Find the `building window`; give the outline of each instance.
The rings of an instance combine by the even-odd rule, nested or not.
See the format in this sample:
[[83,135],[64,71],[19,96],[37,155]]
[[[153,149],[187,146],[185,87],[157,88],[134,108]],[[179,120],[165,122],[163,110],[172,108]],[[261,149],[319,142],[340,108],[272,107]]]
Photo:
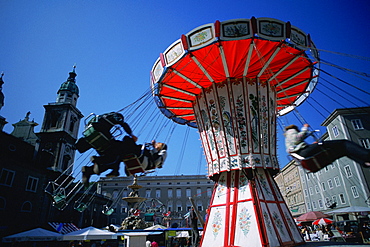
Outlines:
[[160,189],[156,189],[156,198],[160,198],[161,196],[161,190]]
[[176,205],[177,207],[177,212],[181,212],[182,210],[182,205],[180,201],[178,201]]
[[330,179],[327,181],[329,189],[332,189],[333,188],[333,184],[331,179]]
[[347,177],[352,177],[352,173],[349,165],[348,165],[344,167],[346,174]]
[[2,185],[6,186],[11,187],[15,176],[15,171],[13,171],[3,168],[1,173],[0,180],[0,185]]
[[336,187],[339,187],[340,185],[340,181],[338,176],[334,177],[334,179]]
[[334,194],[334,196],[332,196],[332,201],[333,203],[337,202],[337,198]]
[[178,188],[176,190],[176,196],[177,198],[181,198],[181,190],[182,189]]
[[307,209],[310,210],[311,210],[311,204],[309,203],[307,203]]
[[127,213],[128,209],[127,211],[127,207],[122,207],[121,210],[121,214],[126,213]]
[[325,191],[326,189],[325,183],[324,182],[320,185],[322,185],[322,190]]
[[36,192],[38,183],[38,178],[33,177],[29,176],[27,181],[26,190],[26,191],[35,192]]
[[305,198],[306,197],[308,197],[308,192],[306,188],[304,191]]
[[23,203],[21,208],[21,212],[31,212],[32,208],[32,206],[31,202],[27,201]]
[[64,170],[68,169],[71,158],[71,156],[67,154],[68,155],[64,155],[63,157],[62,164],[62,168],[60,169]]
[[146,189],[146,196],[144,197],[149,198],[151,197],[151,190],[150,189]]
[[112,194],[112,198],[114,198],[114,199],[118,197],[119,192],[116,190],[114,190]]
[[339,134],[338,127],[335,125],[332,129],[334,135],[336,138]]
[[319,187],[318,185],[315,185],[315,192],[318,193],[320,192]]
[[363,127],[362,123],[360,119],[355,119],[351,120],[353,127],[355,130],[363,129]]
[[364,148],[369,149],[370,149],[370,139],[368,138],[363,138],[365,139],[360,139],[360,143]]
[[322,208],[323,208],[323,203],[321,199],[319,199],[318,202],[319,207]]
[[357,187],[356,186],[352,186],[351,189],[352,193],[354,198],[358,198],[359,196],[357,189]]
[[73,132],[75,125],[76,121],[77,123],[77,119],[73,114],[70,119],[70,124],[69,131],[72,132]]
[[317,209],[316,202],[314,201],[312,202],[313,208],[313,209]]
[[172,201],[168,201],[167,206],[168,211],[172,211],[173,206],[173,202]]
[[128,190],[124,189],[123,192],[123,197],[127,197],[128,195]]
[[168,189],[168,198],[172,198],[173,196],[173,190],[172,189]]
[[312,195],[313,195],[313,190],[311,186],[309,189],[309,194]]
[[343,204],[347,203],[346,202],[344,196],[344,194],[339,194],[340,202]]
[[203,206],[202,205],[198,205],[197,207],[198,211],[203,211]]
[[207,196],[210,197],[212,196],[212,191],[210,187],[207,187]]
[[202,192],[201,193],[201,188],[198,187],[196,191],[197,195],[195,196],[200,197]]
[[327,196],[325,199],[325,201],[326,205],[330,205],[330,200]]
[[52,111],[51,112],[51,118],[50,127],[53,128],[57,128],[60,122],[59,123],[59,119],[61,119],[62,115],[60,111],[56,110]]
[[191,190],[192,189],[188,188],[186,190],[186,197],[191,197]]

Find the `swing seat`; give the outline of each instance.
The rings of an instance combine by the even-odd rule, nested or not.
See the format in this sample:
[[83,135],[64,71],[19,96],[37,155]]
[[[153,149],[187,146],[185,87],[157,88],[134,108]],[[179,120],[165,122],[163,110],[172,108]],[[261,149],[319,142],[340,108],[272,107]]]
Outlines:
[[86,209],[87,209],[88,206],[84,203],[79,203],[74,209],[80,212],[82,212]]
[[291,155],[302,167],[311,172],[316,172],[320,170],[328,165],[332,163],[329,159],[328,155],[326,151],[327,150],[324,150],[315,155],[310,157],[303,157],[295,153],[291,153]]
[[114,211],[114,209],[112,208],[110,209],[104,209],[103,208],[102,213],[108,216],[110,216]]
[[122,160],[126,166],[127,170],[130,175],[134,175],[137,173],[144,173],[145,171],[141,165],[141,164],[138,158],[135,154],[129,154],[125,156],[124,156]]
[[111,144],[110,143],[110,139],[109,139],[104,135],[101,133],[95,130],[95,128],[91,125],[89,125],[83,133],[85,139],[87,143],[88,143],[95,149],[99,152],[103,152],[109,148]]
[[54,204],[52,205],[61,203],[66,202],[66,195],[62,192],[56,193],[58,194],[54,194],[47,192],[46,193],[47,195],[52,202]]
[[57,208],[57,209],[62,211],[63,210],[67,207],[68,203],[64,200],[57,202],[53,202],[53,206]]
[[52,202],[53,204],[57,204],[61,203],[66,202],[66,194],[65,189],[58,184],[54,181],[50,181],[45,189],[45,192]]
[[61,202],[66,200],[66,196],[64,194],[60,193],[58,194],[53,196],[54,203],[59,204],[57,203],[61,203]]

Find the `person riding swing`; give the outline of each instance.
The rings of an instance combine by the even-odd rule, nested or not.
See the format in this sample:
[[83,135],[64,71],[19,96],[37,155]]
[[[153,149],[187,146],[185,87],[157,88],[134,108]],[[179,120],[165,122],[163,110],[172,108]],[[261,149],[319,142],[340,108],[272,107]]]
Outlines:
[[[126,135],[121,142],[117,140],[113,141],[111,147],[101,156],[92,156],[91,160],[94,164],[91,166],[84,166],[82,169],[82,181],[87,187],[90,177],[94,174],[99,175],[109,169],[113,170],[106,176],[113,177],[119,176],[119,168],[122,161],[126,164],[125,169],[126,176],[134,175],[136,173],[152,170],[158,168],[162,168],[164,162],[167,156],[167,145],[163,143],[152,141],[153,148],[149,149],[147,145],[142,145],[136,144],[132,138]],[[128,167],[130,161],[134,162],[135,168]]]
[[342,157],[346,156],[366,168],[370,168],[370,151],[351,141],[342,139],[340,140],[332,140],[322,141],[311,144],[307,144],[304,140],[313,133],[308,130],[309,124],[304,124],[300,131],[296,125],[290,125],[285,128],[285,141],[286,151],[294,158],[299,161],[304,168],[312,172],[316,172]]
[[81,153],[85,152],[91,148],[94,148],[99,154],[103,154],[106,149],[110,146],[110,142],[115,140],[111,131],[116,125],[121,126],[124,130],[136,143],[137,137],[133,135],[132,131],[129,125],[125,122],[122,114],[115,112],[111,112],[100,115],[96,115],[91,114],[90,116],[93,116],[87,124],[85,131],[83,133],[84,137],[80,138],[75,144],[76,149]]
[[[167,155],[167,145],[163,143],[157,143],[152,140],[153,149],[149,149],[149,145],[141,145],[135,144],[138,138],[134,135],[129,125],[125,122],[122,114],[114,112],[96,116],[90,120],[84,133],[84,137],[80,138],[76,143],[76,149],[81,153],[86,152],[88,149],[93,148],[98,152],[99,156],[93,156],[89,159],[93,162],[93,166],[86,166],[82,167],[82,182],[87,186],[88,186],[91,175],[95,174],[99,175],[109,169],[113,169],[106,177],[115,177],[119,176],[119,168],[122,161],[131,165],[136,162],[137,169],[130,169],[125,166],[125,170],[127,177],[138,172],[143,172],[157,168],[161,168],[164,161]],[[122,140],[116,140],[112,134],[111,131],[115,125],[119,125],[124,129],[127,134]]]

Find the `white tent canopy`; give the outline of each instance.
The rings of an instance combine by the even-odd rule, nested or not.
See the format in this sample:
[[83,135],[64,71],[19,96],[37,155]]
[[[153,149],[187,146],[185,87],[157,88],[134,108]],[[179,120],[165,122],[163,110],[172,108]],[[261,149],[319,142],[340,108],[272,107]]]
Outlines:
[[187,231],[181,231],[176,233],[176,238],[188,238],[189,236],[189,232]]
[[36,228],[31,230],[23,232],[8,236],[3,238],[3,242],[22,241],[50,241],[61,240],[63,235],[58,233],[46,230],[42,228]]
[[93,240],[112,239],[116,239],[117,237],[118,236],[114,233],[106,230],[101,230],[97,228],[90,226],[91,227],[84,228],[80,230],[69,233],[63,236],[63,240]]
[[146,230],[161,230],[166,229],[168,228],[162,225],[157,225],[159,224],[152,226],[151,226],[147,228],[143,229]]
[[365,212],[370,212],[370,207],[355,206],[352,206],[348,207],[342,208],[332,211],[326,213],[329,214],[333,214],[344,213],[348,213]]

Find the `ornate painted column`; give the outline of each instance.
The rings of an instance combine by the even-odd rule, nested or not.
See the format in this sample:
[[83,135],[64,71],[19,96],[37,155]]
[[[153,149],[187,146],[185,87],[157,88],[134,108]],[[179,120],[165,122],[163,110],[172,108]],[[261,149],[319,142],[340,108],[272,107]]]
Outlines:
[[269,84],[258,82],[257,80],[244,78],[231,80],[216,84],[206,90],[198,96],[194,108],[200,134],[208,165],[208,175],[217,182],[214,191],[209,208],[209,214],[202,241],[202,246],[276,246],[293,245],[303,242],[302,238],[274,180],[271,175],[279,171],[279,167],[276,155],[276,93],[270,88]]

